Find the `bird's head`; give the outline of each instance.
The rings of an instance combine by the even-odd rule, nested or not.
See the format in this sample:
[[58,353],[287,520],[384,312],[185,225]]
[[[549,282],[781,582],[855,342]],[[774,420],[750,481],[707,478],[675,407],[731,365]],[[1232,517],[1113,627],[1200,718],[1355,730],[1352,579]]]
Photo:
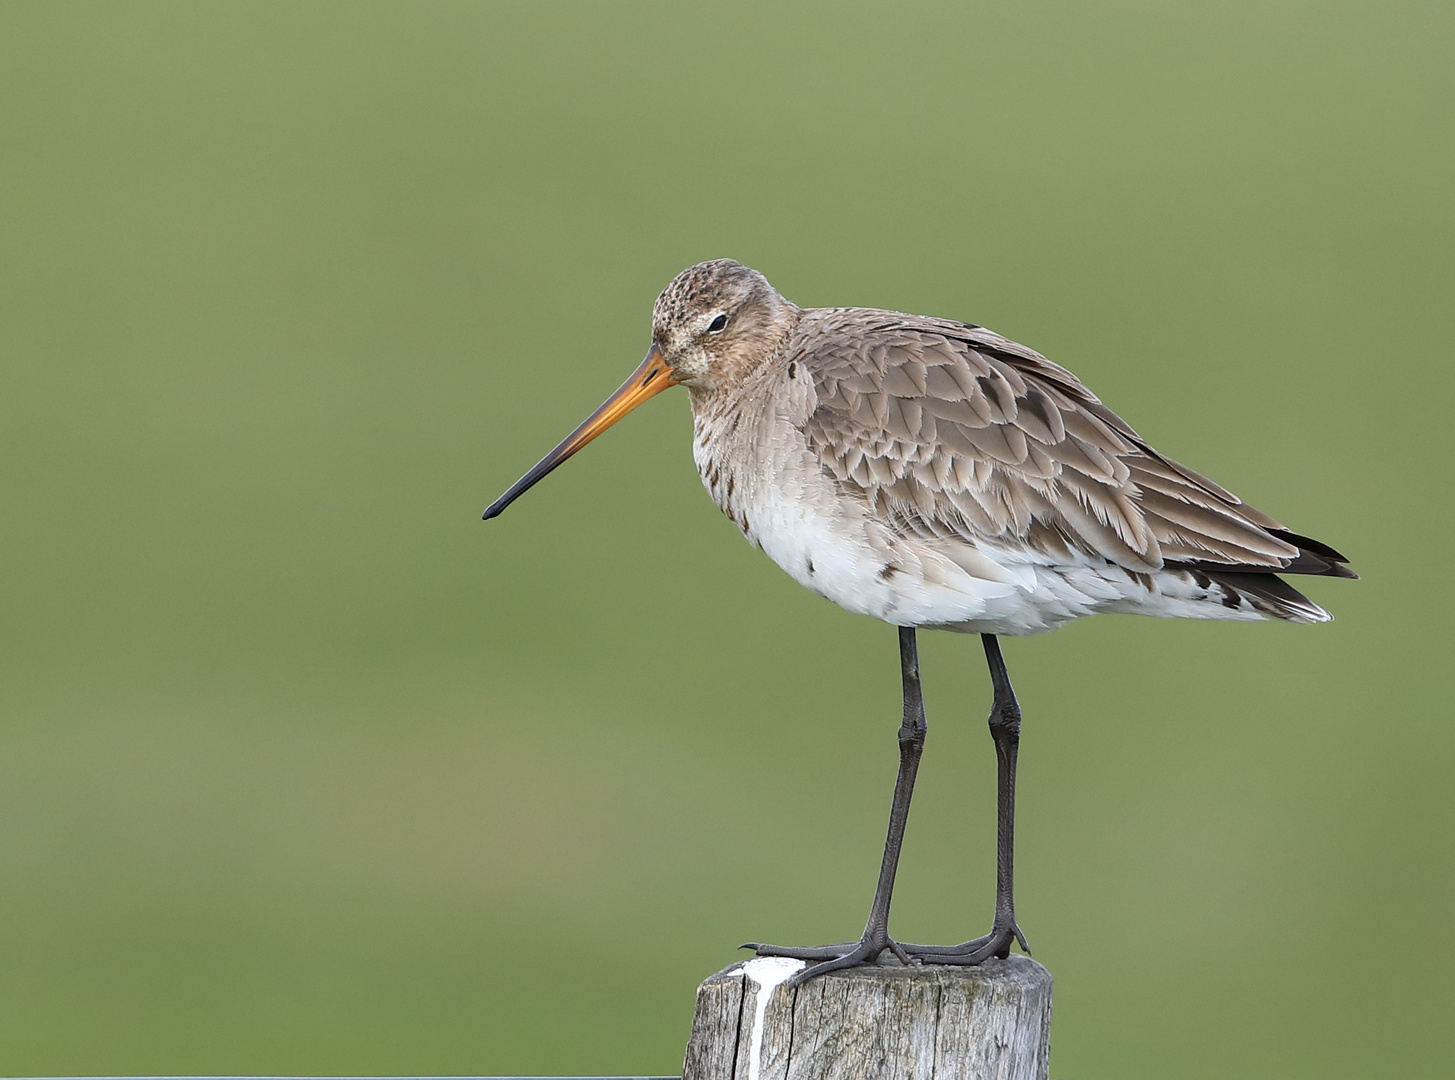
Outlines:
[[659,296],[654,306],[652,343],[642,364],[594,413],[485,511],[486,520],[499,514],[522,493],[638,405],[668,387],[683,384],[696,394],[732,389],[772,355],[795,323],[799,310],[781,296],[759,272],[727,258],[697,264],[680,273]]
[[697,264],[680,273],[657,298],[653,311],[653,343],[672,372],[673,381],[697,390],[731,389],[772,354],[795,320],[797,309],[774,289],[761,273],[727,258]]

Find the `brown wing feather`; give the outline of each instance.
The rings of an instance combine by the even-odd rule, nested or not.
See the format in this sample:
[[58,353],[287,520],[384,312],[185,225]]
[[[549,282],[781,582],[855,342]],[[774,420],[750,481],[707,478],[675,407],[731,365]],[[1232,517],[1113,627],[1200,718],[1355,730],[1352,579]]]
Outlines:
[[1168,564],[1255,574],[1282,572],[1351,575],[1336,551],[1289,531],[1218,485],[1158,453],[1068,371],[1033,351],[980,327],[871,309],[824,309],[806,312],[790,354],[814,379],[818,402],[802,426],[826,473],[849,492],[871,504],[883,520],[908,534],[1027,547],[1053,560],[1105,559],[1134,571],[1156,570]]

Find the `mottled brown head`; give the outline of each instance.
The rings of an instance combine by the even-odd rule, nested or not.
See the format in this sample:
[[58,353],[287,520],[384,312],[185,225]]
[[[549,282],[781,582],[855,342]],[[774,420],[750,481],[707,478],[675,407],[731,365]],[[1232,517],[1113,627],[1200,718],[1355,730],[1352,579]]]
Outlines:
[[680,273],[659,296],[653,308],[653,341],[673,371],[675,380],[697,390],[729,389],[775,354],[798,318],[798,308],[782,297],[761,273],[728,258],[700,263]]

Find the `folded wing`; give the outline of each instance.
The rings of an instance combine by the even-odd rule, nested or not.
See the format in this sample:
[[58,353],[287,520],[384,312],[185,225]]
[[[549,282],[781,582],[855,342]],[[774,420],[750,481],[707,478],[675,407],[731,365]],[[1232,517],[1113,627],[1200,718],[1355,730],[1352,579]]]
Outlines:
[[1353,577],[1344,557],[1328,546],[1291,532],[1216,484],[1157,452],[1070,373],[1032,350],[977,326],[871,309],[828,309],[806,316],[794,356],[813,376],[818,401],[802,428],[825,471],[841,488],[871,504],[877,518],[906,535],[1015,552],[1060,565],[1105,561],[1139,574],[1180,567],[1299,614],[1324,613],[1273,574],[1282,573]]

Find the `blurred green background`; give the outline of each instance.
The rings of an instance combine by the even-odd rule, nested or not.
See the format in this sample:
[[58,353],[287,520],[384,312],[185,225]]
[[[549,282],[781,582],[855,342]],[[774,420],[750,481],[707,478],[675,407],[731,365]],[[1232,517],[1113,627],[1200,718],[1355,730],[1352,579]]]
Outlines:
[[[1455,270],[1455,7],[1447,3],[645,4],[6,3],[0,10],[0,1073],[676,1073],[697,985],[749,938],[806,944],[858,934],[872,889],[895,763],[898,681],[893,631],[811,597],[745,544],[699,490],[682,393],[655,400],[489,526],[478,512],[595,406],[641,359],[654,295],[684,265],[725,254],[759,267],[797,303],[883,305],[980,321],[1068,364],[1152,441],[1286,522],[1347,551],[1364,581],[1309,583],[1339,621],[1319,628],[1100,618],[1006,648],[1025,710],[1018,870],[1021,923],[1057,980],[1054,1077],[1447,1077],[1455,1056],[1455,757],[1448,632]],[[895,931],[909,940],[960,940],[988,927],[993,885],[993,766],[984,662],[972,638],[923,635],[931,733],[896,899]]]

